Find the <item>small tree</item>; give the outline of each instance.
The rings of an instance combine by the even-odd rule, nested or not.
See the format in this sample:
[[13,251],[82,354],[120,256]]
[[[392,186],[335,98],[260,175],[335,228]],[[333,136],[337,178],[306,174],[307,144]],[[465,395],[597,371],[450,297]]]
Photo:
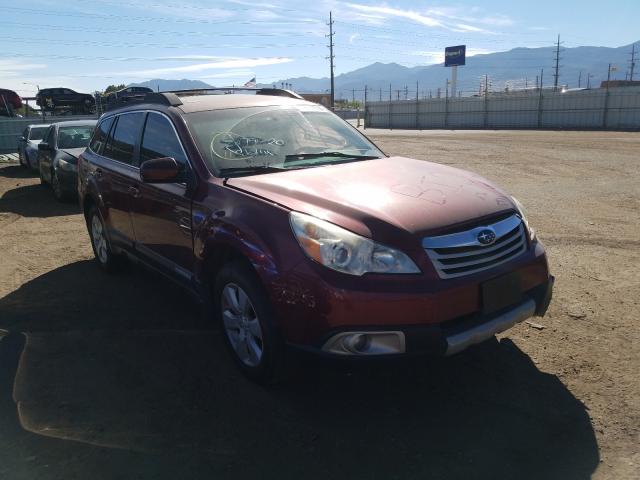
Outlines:
[[118,91],[125,88],[126,86],[125,84],[121,84],[119,85],[111,85],[107,86],[103,93],[105,95],[106,95],[112,92]]

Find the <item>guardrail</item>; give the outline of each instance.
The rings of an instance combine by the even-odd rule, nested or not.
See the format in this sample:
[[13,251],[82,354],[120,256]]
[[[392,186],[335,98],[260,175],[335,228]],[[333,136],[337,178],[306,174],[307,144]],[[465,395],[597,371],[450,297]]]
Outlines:
[[376,102],[367,102],[365,109],[365,124],[367,128],[421,129],[567,129],[640,130],[640,88],[635,87],[585,90],[570,92],[529,91],[504,94],[492,94],[476,97],[420,99]]

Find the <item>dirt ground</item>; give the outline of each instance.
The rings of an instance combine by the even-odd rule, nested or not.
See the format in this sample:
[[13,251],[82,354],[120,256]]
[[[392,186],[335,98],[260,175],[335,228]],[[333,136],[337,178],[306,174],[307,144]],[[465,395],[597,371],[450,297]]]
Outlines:
[[498,341],[488,342],[449,359],[418,359],[387,364],[345,365],[304,360],[308,374],[289,385],[269,390],[252,385],[237,372],[223,348],[219,330],[205,326],[193,299],[167,282],[137,267],[117,276],[104,275],[94,264],[82,217],[74,204],[58,204],[37,178],[14,164],[0,164],[0,479],[295,478],[418,479],[431,478],[640,479],[640,134],[607,132],[365,131],[389,154],[410,156],[472,170],[498,183],[521,200],[527,209],[529,220],[546,246],[556,283],[555,297],[546,317],[511,328]]

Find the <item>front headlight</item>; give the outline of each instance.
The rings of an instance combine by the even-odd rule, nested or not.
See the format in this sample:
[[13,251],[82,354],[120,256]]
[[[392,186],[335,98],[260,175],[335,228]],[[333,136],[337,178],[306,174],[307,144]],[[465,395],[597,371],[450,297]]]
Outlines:
[[518,213],[524,224],[529,236],[530,240],[534,241],[536,234],[534,229],[530,226],[526,217],[524,208],[520,202],[516,198],[512,196],[512,200],[516,206]]
[[291,212],[290,221],[294,234],[303,250],[310,258],[327,267],[340,272],[360,276],[367,272],[376,273],[419,273],[420,271],[413,261],[404,253],[377,243],[333,224],[308,215],[297,212]]

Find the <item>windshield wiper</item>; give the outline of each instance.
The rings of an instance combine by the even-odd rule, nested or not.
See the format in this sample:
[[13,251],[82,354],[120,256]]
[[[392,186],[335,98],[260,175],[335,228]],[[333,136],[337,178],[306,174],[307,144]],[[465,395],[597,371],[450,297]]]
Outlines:
[[271,173],[284,171],[289,169],[288,168],[276,167],[272,165],[256,165],[254,166],[236,167],[224,168],[219,171],[220,175],[224,177],[228,177],[232,175],[252,174],[253,173]]
[[374,159],[381,158],[377,156],[367,155],[350,154],[342,152],[334,151],[325,151],[327,152],[293,154],[285,156],[285,161],[290,160],[301,159],[310,159],[326,157],[330,157],[345,158],[361,160]]

